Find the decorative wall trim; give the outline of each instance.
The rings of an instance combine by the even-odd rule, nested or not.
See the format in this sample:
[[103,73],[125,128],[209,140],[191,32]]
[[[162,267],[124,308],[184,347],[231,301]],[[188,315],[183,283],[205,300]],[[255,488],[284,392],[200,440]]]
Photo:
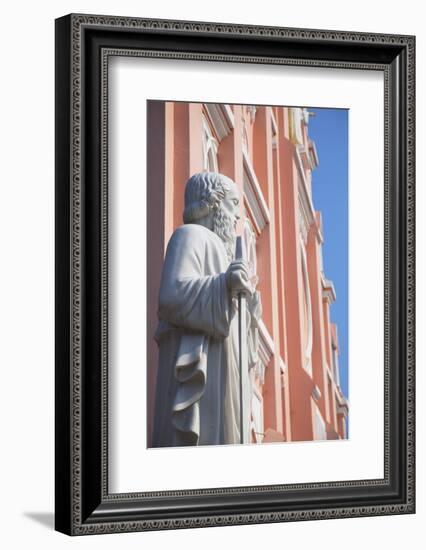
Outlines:
[[312,398],[316,401],[317,401],[321,398],[321,394],[322,396],[319,386],[315,384],[312,390]]
[[[307,236],[312,225],[316,225],[316,217],[312,202],[310,188],[310,184],[307,179],[300,153],[300,147],[295,147],[295,162],[298,172],[299,177],[298,180],[298,191],[300,232],[305,243],[307,242]],[[322,237],[319,233],[320,239]]]
[[309,140],[308,151],[310,163],[311,170],[315,169],[319,164],[319,159],[315,143],[313,140]]
[[211,121],[213,127],[217,135],[219,142],[229,135],[235,126],[235,122],[234,115],[230,106],[226,104],[205,103],[205,108],[208,115]]
[[243,150],[243,166],[244,192],[247,205],[257,232],[260,234],[265,227],[270,221],[270,212],[260,186],[250,159],[247,152]]
[[304,169],[309,170],[313,170],[319,165],[319,161],[316,149],[315,143],[310,139],[306,148],[305,145],[297,145],[297,149],[300,155]]
[[218,143],[216,139],[213,135],[209,120],[208,120],[203,113],[202,119],[203,131],[202,141],[203,147],[203,169],[208,171],[215,172],[219,172],[217,155],[218,149]]
[[308,373],[312,376],[312,358],[313,336],[313,327],[312,304],[310,288],[306,253],[304,245],[302,241],[300,244],[301,254],[301,261],[302,275],[304,290],[304,295],[307,318],[307,330],[305,352],[305,356],[306,362],[303,366]]
[[302,125],[304,122],[305,118],[303,113],[304,109],[297,107],[291,107],[289,110],[289,122],[290,140],[296,145],[303,145],[304,141],[303,138]]
[[329,304],[330,304],[336,301],[336,294],[334,285],[332,281],[326,278],[324,274],[323,273],[321,277],[322,287],[322,295],[323,299],[327,300]]
[[267,366],[275,352],[275,348],[273,340],[267,328],[262,319],[260,319],[258,324],[259,336],[259,357],[263,364]]

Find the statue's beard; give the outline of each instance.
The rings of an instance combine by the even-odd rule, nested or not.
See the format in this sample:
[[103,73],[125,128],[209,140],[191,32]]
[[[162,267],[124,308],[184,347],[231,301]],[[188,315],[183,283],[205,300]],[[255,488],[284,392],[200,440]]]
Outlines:
[[230,262],[234,259],[235,245],[236,239],[235,222],[232,217],[228,215],[224,209],[219,207],[214,213],[213,218],[213,229],[214,233],[218,235],[222,240],[224,242],[228,258]]

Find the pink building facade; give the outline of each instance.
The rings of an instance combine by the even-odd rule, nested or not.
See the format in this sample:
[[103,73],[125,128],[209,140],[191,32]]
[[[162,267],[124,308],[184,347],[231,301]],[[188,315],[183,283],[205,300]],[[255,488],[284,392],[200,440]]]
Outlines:
[[215,171],[231,177],[240,189],[242,214],[237,232],[244,236],[250,268],[258,277],[263,309],[259,330],[258,363],[252,372],[251,429],[253,444],[280,441],[303,441],[346,438],[348,404],[340,388],[338,329],[330,320],[330,306],[336,299],[335,288],[324,272],[322,257],[323,238],[321,216],[314,208],[311,189],[312,172],[318,163],[315,145],[309,137],[309,111],[300,108],[150,101],[148,105],[148,194],[148,311],[147,315],[148,333],[147,365],[148,446],[152,432],[158,351],[153,337],[157,321],[157,303],[161,270],[167,243],[174,229],[182,224],[184,189],[187,179],[196,172]]

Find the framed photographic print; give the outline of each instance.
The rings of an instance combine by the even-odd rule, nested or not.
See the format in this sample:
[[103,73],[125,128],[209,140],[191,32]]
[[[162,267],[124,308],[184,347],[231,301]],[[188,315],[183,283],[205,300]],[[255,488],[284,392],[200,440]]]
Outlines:
[[71,14],[56,21],[56,530],[73,535],[414,513],[414,226],[415,38],[404,36]]

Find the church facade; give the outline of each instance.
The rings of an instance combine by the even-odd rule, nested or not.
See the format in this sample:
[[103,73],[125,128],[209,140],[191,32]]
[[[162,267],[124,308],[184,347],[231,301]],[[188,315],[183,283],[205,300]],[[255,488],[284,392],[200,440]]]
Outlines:
[[159,285],[166,247],[173,232],[182,222],[185,183],[192,174],[204,171],[219,172],[231,178],[238,186],[242,199],[238,235],[243,235],[249,267],[257,275],[263,310],[258,330],[258,362],[252,373],[251,420],[251,442],[256,443],[287,441],[305,441],[347,438],[348,403],[340,388],[338,329],[330,320],[330,307],[336,297],[332,281],[327,278],[322,261],[323,237],[321,215],[314,207],[311,188],[312,172],[319,162],[314,142],[309,137],[309,112],[304,108],[149,101],[147,111],[147,182],[148,279],[147,306],[147,421],[148,447],[152,440],[155,389],[159,351],[153,337],[156,329]]

